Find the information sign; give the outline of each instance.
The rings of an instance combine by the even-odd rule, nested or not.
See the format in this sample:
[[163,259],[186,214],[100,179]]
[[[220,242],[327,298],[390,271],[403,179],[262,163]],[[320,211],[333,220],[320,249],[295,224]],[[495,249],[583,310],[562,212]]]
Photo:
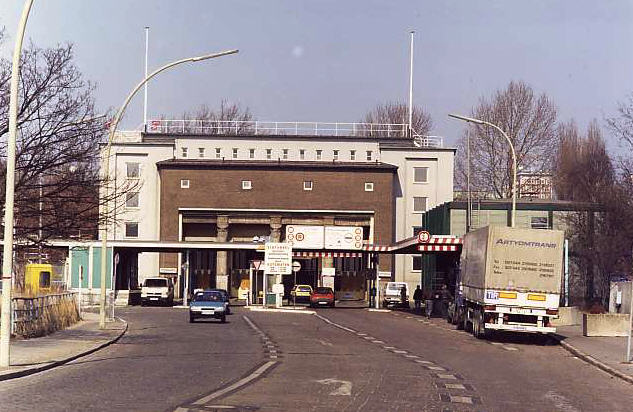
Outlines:
[[277,243],[269,242],[265,244],[265,273],[273,275],[283,275],[292,273],[292,246],[288,243]]

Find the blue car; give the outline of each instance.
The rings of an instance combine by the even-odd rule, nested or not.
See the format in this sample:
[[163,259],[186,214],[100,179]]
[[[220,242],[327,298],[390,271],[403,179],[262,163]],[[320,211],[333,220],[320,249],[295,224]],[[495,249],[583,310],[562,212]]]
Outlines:
[[204,290],[196,293],[191,301],[189,309],[189,319],[192,324],[197,318],[211,318],[220,319],[222,323],[226,323],[226,310],[225,297],[222,292],[215,290]]

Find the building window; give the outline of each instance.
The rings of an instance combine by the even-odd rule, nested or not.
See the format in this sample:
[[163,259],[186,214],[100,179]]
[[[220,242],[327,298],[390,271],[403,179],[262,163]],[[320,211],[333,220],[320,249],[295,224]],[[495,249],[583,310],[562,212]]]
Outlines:
[[428,181],[428,167],[414,167],[414,182],[417,183],[427,183]]
[[249,148],[249,157],[250,159],[254,159],[255,157],[255,149],[251,148],[250,150]]
[[272,149],[266,149],[266,157],[267,159],[271,159],[272,157]]
[[180,187],[183,189],[188,189],[190,186],[190,180],[186,179],[181,179],[180,183]]
[[415,271],[421,271],[422,269],[422,257],[420,256],[412,256],[412,270]]
[[126,163],[126,174],[127,178],[139,179],[140,175],[140,164],[138,163]]
[[339,150],[333,150],[333,160],[338,160],[339,158]]
[[548,218],[546,217],[531,217],[531,228],[534,229],[548,229],[549,227],[548,222]]
[[366,151],[366,160],[368,161],[372,161],[372,151]]
[[283,149],[283,153],[282,158],[285,160],[289,159],[288,158],[288,149]]
[[181,150],[181,154],[183,158],[187,158],[188,154],[188,148],[186,147],[182,147]]
[[427,197],[414,197],[413,200],[414,200],[413,205],[413,211],[417,213],[421,213],[426,211],[427,209]]
[[216,157],[217,159],[221,158],[221,148],[216,148],[215,151]]
[[198,149],[199,151],[199,156],[200,158],[204,158],[205,156],[205,148],[200,148]]
[[252,181],[248,180],[242,180],[241,185],[243,190],[251,190],[252,188]]
[[238,148],[233,148],[232,151],[232,157],[233,159],[237,159],[238,157]]
[[364,186],[364,190],[367,192],[373,192],[374,190],[374,183],[372,182],[365,182]]
[[305,149],[300,149],[299,154],[300,152],[300,160],[305,160]]
[[313,182],[311,181],[304,181],[303,184],[303,190],[307,191],[311,191],[313,187]]
[[322,158],[322,150],[316,150],[316,160],[321,160]]
[[126,222],[125,225],[125,237],[130,238],[138,238],[139,234],[138,222]]
[[128,208],[138,208],[139,206],[139,193],[137,192],[129,192],[127,193],[126,194],[126,201],[125,206]]
[[350,160],[354,161],[356,158],[356,150],[350,150]]

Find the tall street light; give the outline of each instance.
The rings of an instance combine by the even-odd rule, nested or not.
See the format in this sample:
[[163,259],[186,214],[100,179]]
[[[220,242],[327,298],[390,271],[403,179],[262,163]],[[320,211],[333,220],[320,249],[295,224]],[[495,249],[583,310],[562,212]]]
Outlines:
[[513,158],[513,173],[512,196],[511,227],[515,227],[516,217],[516,197],[517,189],[516,191],[517,181],[517,161],[515,149],[513,144],[511,140],[505,132],[501,128],[494,124],[486,121],[468,117],[455,114],[449,114],[449,116],[466,122],[481,125],[486,125],[494,128],[500,132],[504,137],[507,141],[511,149],[512,154]]
[[107,255],[107,221],[109,213],[108,187],[110,172],[109,157],[110,159],[111,146],[114,138],[114,134],[123,113],[131,100],[138,91],[152,78],[163,71],[181,64],[191,62],[197,62],[232,54],[238,53],[238,49],[234,49],[218,53],[183,59],[169,63],[156,70],[143,79],[132,91],[127,97],[123,104],[116,114],[109,128],[108,140],[104,152],[104,158],[105,163],[103,192],[105,201],[102,207],[103,216],[101,233],[102,239],[101,252],[100,315],[100,328],[105,328],[106,320],[106,273],[107,267],[106,263]]
[[11,296],[13,265],[14,195],[15,183],[16,143],[17,129],[18,95],[19,70],[22,44],[26,25],[33,0],[26,0],[23,9],[18,27],[14,48],[10,86],[9,119],[9,134],[7,142],[6,177],[4,220],[4,235],[2,277],[2,305],[0,321],[0,367],[9,367],[9,361],[11,322]]

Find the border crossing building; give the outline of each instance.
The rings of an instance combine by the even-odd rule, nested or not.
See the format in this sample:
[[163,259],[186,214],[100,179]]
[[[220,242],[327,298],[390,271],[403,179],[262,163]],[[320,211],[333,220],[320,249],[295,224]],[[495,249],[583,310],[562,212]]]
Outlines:
[[[228,289],[233,297],[244,280],[248,278],[252,261],[263,260],[263,241],[291,241],[294,257],[302,262],[296,283],[318,284],[325,272],[334,275],[337,298],[363,299],[367,297],[368,250],[374,245],[391,245],[416,235],[422,225],[422,214],[436,206],[452,200],[454,149],[445,147],[439,137],[408,136],[406,125],[251,122],[225,122],[156,120],[149,121],[145,131],[117,132],[110,157],[102,166],[110,168],[115,190],[128,186],[136,188],[122,196],[119,204],[109,206],[118,212],[108,229],[108,239],[115,245],[131,245],[118,250],[116,288],[122,290],[134,288],[146,278],[158,276],[173,277],[181,294],[183,268],[188,267],[189,289],[211,287]],[[398,255],[382,254],[376,262],[380,274],[387,280],[406,281],[412,289],[421,282],[421,255]],[[282,279],[288,289],[290,280]],[[143,248],[144,243],[158,246]]]

